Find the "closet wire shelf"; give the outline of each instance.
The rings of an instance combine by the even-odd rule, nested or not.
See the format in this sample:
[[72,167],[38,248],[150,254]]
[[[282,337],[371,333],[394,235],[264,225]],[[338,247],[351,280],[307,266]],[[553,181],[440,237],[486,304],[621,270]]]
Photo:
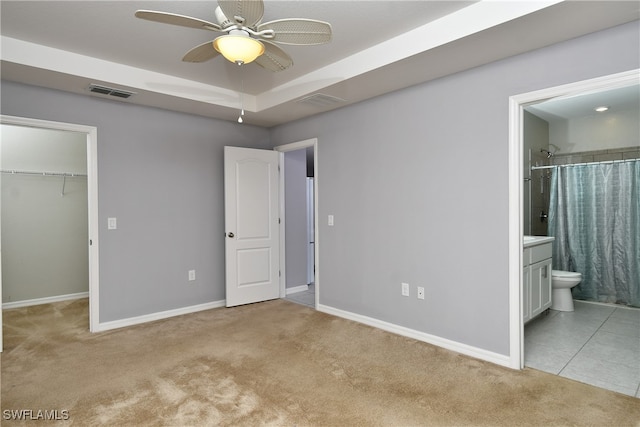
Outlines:
[[49,177],[63,177],[61,196],[65,196],[66,178],[69,177],[75,178],[78,177],[87,177],[87,174],[74,173],[64,172],[45,172],[37,171],[15,170],[4,170],[0,170],[1,174],[21,175],[42,176]]

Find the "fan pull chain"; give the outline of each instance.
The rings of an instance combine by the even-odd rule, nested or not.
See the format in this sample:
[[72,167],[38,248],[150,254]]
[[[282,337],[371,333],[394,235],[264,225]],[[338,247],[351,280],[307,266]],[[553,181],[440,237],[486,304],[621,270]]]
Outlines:
[[240,123],[243,123],[244,109],[244,83],[243,68],[242,68],[243,63],[241,62],[237,62],[238,66],[242,67],[240,73],[241,79],[240,104],[241,108],[240,114],[237,120],[239,124]]

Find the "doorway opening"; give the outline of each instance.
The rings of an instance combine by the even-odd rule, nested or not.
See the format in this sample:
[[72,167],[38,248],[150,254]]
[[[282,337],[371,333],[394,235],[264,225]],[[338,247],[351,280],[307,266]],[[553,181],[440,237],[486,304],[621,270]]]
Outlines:
[[523,214],[524,175],[523,158],[524,134],[523,130],[524,120],[524,108],[554,98],[573,97],[583,94],[614,89],[637,84],[640,70],[632,70],[620,73],[518,95],[510,97],[509,104],[509,121],[510,125],[509,134],[509,299],[510,333],[510,367],[517,369],[524,369],[524,334],[522,285],[523,281],[523,243],[524,227]]
[[280,230],[281,289],[280,296],[316,309],[319,301],[318,258],[318,238],[317,209],[318,191],[317,138],[307,140],[275,147],[274,150],[279,151],[281,168],[280,181],[281,206],[280,210],[282,223]]
[[[97,193],[97,131],[95,127],[8,116],[0,116],[0,126],[5,130],[15,132],[18,139],[23,138],[25,142],[30,135],[34,137],[31,144],[31,154],[21,148],[27,148],[27,142],[19,148],[20,140],[16,143],[17,155],[13,164],[9,165],[11,170],[3,171],[6,179],[20,177],[31,181],[29,185],[44,185],[48,188],[54,185],[56,189],[55,197],[62,199],[66,196],[66,204],[81,203],[79,214],[86,217],[78,220],[86,232],[77,229],[75,247],[80,247],[78,258],[83,260],[73,260],[78,268],[84,269],[84,280],[88,279],[88,289],[65,288],[65,283],[61,284],[62,288],[50,295],[20,294],[21,290],[16,287],[14,301],[25,300],[24,305],[39,302],[53,302],[57,300],[69,299],[79,295],[89,295],[89,331],[96,331],[99,323],[98,310],[98,224]],[[72,147],[79,152],[72,167],[76,171],[58,170],[70,159],[64,159],[55,164],[46,156],[35,154],[45,148],[55,158],[55,137],[52,141],[36,140],[43,135],[58,135],[63,139],[73,138]],[[65,274],[65,265],[52,265],[58,273]],[[12,306],[10,302],[3,299],[3,304]],[[47,165],[54,165],[54,170],[48,169]],[[2,310],[0,306],[0,328],[1,326]],[[0,292],[2,289],[2,280],[0,275]],[[5,214],[14,214],[5,209]],[[82,249],[83,244],[87,244],[86,249]],[[10,273],[5,265],[5,273]],[[63,236],[70,239],[74,236]],[[2,343],[0,334],[0,349]]]

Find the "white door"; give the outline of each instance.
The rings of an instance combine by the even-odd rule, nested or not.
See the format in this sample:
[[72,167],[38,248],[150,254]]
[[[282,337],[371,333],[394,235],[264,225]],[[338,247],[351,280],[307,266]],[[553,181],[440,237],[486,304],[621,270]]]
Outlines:
[[229,307],[279,298],[279,182],[278,175],[279,153],[275,151],[230,147],[224,147],[225,189],[225,211],[226,243],[225,247],[226,263],[226,305]]

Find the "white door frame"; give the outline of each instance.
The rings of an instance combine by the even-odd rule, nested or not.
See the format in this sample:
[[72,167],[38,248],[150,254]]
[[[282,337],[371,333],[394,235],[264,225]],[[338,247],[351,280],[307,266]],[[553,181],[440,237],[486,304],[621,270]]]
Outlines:
[[314,199],[315,195],[314,186],[314,177],[307,177],[306,183],[307,215],[307,236],[308,240],[307,251],[307,284],[314,283],[315,277],[315,247],[314,243],[315,229],[315,206]]
[[[97,128],[92,126],[42,120],[4,115],[0,115],[0,124],[56,130],[77,132],[86,134],[87,148],[87,185],[88,207],[89,257],[89,328],[91,332],[99,331],[99,249],[98,232],[99,228],[98,215],[97,150]],[[1,303],[0,305],[0,319],[2,314]],[[2,342],[0,330],[0,350]],[[0,293],[1,291],[1,277],[0,279]]]
[[280,280],[280,298],[286,298],[286,268],[285,235],[285,194],[284,165],[284,153],[297,150],[313,147],[314,153],[314,208],[315,224],[314,228],[315,236],[314,254],[315,260],[315,306],[316,310],[319,302],[319,290],[320,284],[319,273],[320,269],[319,262],[319,246],[318,195],[319,193],[318,156],[317,137],[305,140],[274,147],[274,150],[280,152],[280,216],[281,220],[280,235],[280,269],[281,273]]
[[522,297],[521,293],[523,268],[522,264],[523,246],[523,153],[523,107],[553,98],[574,96],[585,93],[606,90],[638,84],[640,80],[640,68],[629,71],[577,82],[516,95],[509,98],[509,239],[509,291],[510,367],[516,369],[524,369],[524,325],[522,321]]

